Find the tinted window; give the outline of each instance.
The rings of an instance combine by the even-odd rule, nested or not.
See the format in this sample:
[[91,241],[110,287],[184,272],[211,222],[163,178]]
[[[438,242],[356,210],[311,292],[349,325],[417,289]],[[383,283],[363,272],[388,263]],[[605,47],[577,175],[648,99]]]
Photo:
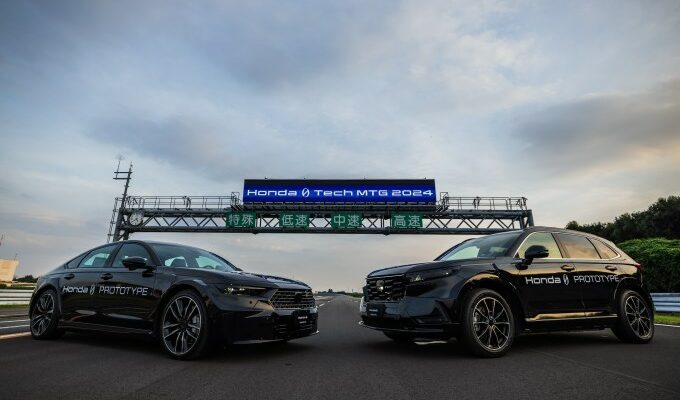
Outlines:
[[617,253],[604,243],[600,241],[595,239],[591,239],[592,242],[595,246],[602,259],[610,259],[615,258],[619,255]]
[[513,245],[518,237],[520,236],[521,232],[510,232],[508,233],[496,234],[466,241],[454,247],[442,256],[437,259],[442,260],[452,260],[469,259],[487,257],[497,257],[504,256]]
[[562,258],[561,252],[552,234],[548,232],[534,232],[528,236],[518,250],[516,257],[524,258],[525,253],[528,248],[534,245],[539,245],[543,246],[548,249],[549,253],[548,258]]
[[594,246],[586,237],[569,234],[562,234],[558,233],[557,236],[564,247],[569,258],[590,259],[598,259],[600,258]]
[[147,265],[151,264],[151,258],[148,252],[142,245],[134,243],[127,243],[122,245],[121,249],[118,252],[111,266],[115,268],[124,268],[122,261],[130,257],[141,257],[147,261]]
[[107,261],[117,246],[118,245],[114,244],[96,249],[87,254],[82,261],[79,266],[81,268],[100,268],[104,267]]
[[74,268],[78,268],[77,267],[82,260],[84,258],[85,254],[83,254],[79,256],[70,261],[66,264],[66,268],[70,269]]
[[227,261],[207,251],[197,248],[164,244],[151,244],[151,246],[163,265],[171,267],[188,268],[196,268],[213,269],[223,271],[235,271],[239,269]]

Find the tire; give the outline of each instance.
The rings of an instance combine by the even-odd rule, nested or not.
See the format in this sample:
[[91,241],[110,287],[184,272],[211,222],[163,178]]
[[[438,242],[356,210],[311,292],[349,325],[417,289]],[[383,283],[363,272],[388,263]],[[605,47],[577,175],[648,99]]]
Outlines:
[[40,340],[46,340],[55,339],[63,335],[64,331],[58,328],[58,323],[59,315],[57,311],[57,293],[52,289],[48,289],[40,293],[38,297],[31,307],[29,319],[29,324],[31,336],[35,339]]
[[208,321],[206,307],[202,298],[194,290],[183,290],[176,294],[164,305],[158,327],[158,337],[165,352],[172,358],[182,360],[191,360],[202,356],[210,349],[210,325]]
[[653,309],[649,303],[639,293],[632,290],[624,290],[617,299],[617,312],[618,316],[617,325],[612,330],[615,335],[622,341],[628,343],[644,344],[650,342],[654,335],[654,316]]
[[385,336],[394,341],[398,343],[406,344],[413,343],[414,339],[414,337],[410,335],[406,334],[387,332],[383,332]]
[[490,358],[503,356],[511,348],[516,332],[516,324],[514,315],[509,304],[498,292],[488,289],[473,289],[466,297],[463,303],[462,312],[461,328],[459,339],[467,351],[477,356]]

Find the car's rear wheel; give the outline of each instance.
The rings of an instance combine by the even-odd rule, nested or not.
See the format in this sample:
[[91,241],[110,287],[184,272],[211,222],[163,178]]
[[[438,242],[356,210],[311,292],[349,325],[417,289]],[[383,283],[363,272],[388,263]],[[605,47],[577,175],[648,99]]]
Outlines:
[[618,319],[617,324],[612,330],[617,337],[622,341],[629,343],[638,343],[642,344],[647,343],[653,338],[654,330],[653,311],[650,304],[637,292],[630,290],[626,290],[618,297],[617,302]]
[[162,345],[167,354],[174,358],[184,360],[194,359],[203,355],[209,349],[209,327],[206,309],[203,299],[191,290],[185,290],[176,294],[166,303],[162,313],[159,329],[159,336]]
[[466,349],[477,356],[486,357],[499,357],[505,354],[511,348],[515,335],[515,319],[511,308],[505,299],[498,292],[488,289],[475,289],[468,294],[463,304],[460,339]]
[[414,339],[414,337],[410,335],[406,334],[389,332],[383,332],[385,336],[398,343],[408,344],[409,343],[413,343]]
[[32,306],[30,313],[30,332],[33,338],[42,340],[59,338],[64,332],[58,328],[58,319],[56,297],[56,291],[49,289],[42,292]]

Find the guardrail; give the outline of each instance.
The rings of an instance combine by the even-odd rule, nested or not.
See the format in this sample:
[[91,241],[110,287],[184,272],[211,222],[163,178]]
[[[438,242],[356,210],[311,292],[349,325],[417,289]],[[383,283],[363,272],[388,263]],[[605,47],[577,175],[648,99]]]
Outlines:
[[680,293],[651,293],[655,308],[657,312],[669,312],[680,313]]
[[32,294],[34,290],[8,289],[0,289],[0,305],[28,305]]

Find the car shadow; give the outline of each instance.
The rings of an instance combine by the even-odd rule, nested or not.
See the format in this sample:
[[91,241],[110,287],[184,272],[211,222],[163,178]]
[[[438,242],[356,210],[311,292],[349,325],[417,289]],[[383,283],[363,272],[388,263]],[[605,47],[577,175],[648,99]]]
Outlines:
[[[156,355],[160,358],[169,359],[159,343],[152,337],[140,335],[130,335],[96,332],[69,331],[59,341],[75,345],[111,349],[133,353],[142,353],[150,355]],[[273,342],[269,343],[234,345],[227,346],[217,345],[198,361],[211,360],[223,362],[241,362],[266,358],[274,358],[302,353],[316,348],[300,342]]]
[[[554,350],[556,345],[578,348],[622,344],[612,333],[606,331],[560,332],[525,334],[517,337],[509,354],[525,350],[542,351]],[[398,343],[387,339],[378,338],[374,341],[364,341],[358,345],[362,346],[364,350],[384,353],[395,354],[417,358],[448,358],[452,357],[473,358],[478,358],[467,353],[463,345],[455,339],[447,341],[418,341],[414,343]]]

